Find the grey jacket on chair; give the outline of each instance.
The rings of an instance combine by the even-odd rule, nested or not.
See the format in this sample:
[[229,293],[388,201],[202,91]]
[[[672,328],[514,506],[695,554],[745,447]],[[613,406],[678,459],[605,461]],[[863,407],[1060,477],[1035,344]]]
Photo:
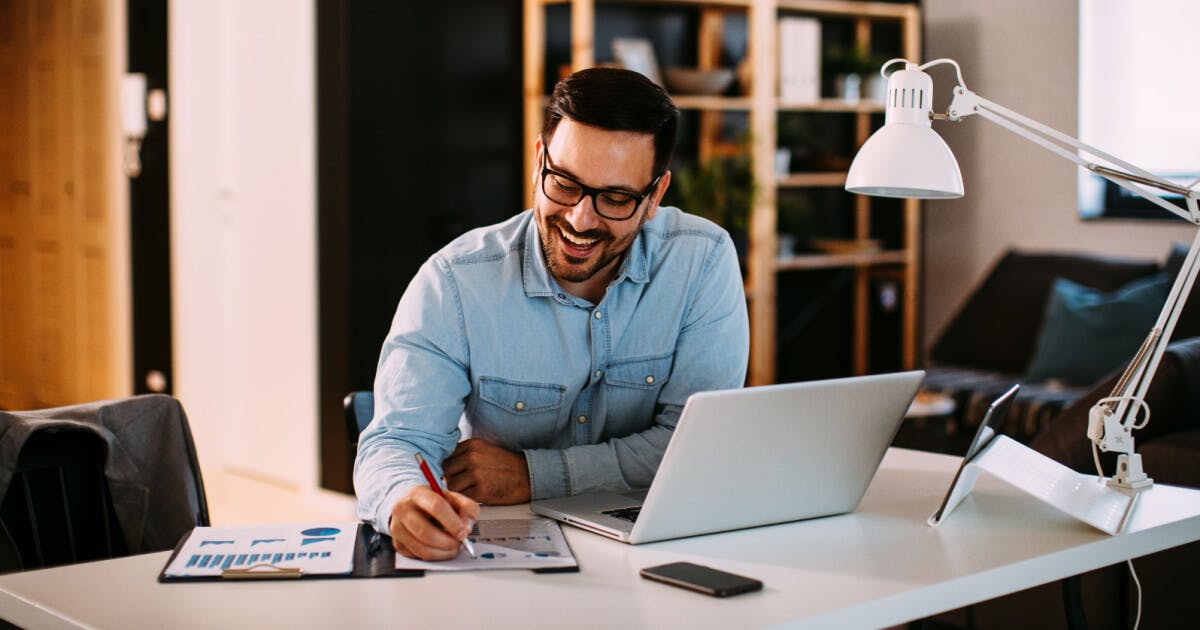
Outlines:
[[48,430],[86,430],[99,435],[107,445],[104,473],[108,483],[115,514],[130,554],[172,549],[180,538],[195,526],[210,524],[202,477],[186,415],[180,403],[172,397],[163,395],[146,395],[121,399],[34,411],[0,412],[0,499],[6,494],[20,453],[27,440],[37,432]]

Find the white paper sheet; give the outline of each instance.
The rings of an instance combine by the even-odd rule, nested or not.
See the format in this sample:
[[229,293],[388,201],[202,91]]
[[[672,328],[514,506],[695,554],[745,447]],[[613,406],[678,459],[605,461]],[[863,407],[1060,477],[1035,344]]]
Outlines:
[[455,559],[436,562],[428,562],[397,555],[395,565],[396,569],[420,569],[432,571],[462,571],[500,569],[568,568],[578,566],[557,522],[541,517],[530,518],[480,520],[469,538],[474,544],[477,557],[473,558],[463,549]]
[[1134,503],[1133,496],[1119,491],[1099,481],[1098,477],[1079,473],[1006,436],[999,436],[968,466],[976,466],[1050,505],[1106,533],[1117,534],[1122,530]]
[[281,568],[300,569],[306,574],[349,574],[353,565],[353,555],[358,522],[335,522],[276,525],[196,527],[164,573],[169,577],[187,577],[220,576],[225,569],[244,569],[263,564]]

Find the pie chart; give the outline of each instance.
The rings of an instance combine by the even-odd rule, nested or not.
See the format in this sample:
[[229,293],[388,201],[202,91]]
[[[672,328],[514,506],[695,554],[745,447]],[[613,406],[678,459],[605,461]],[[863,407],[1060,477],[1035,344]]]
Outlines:
[[302,530],[302,535],[307,536],[333,536],[340,533],[340,529],[332,527],[316,527]]

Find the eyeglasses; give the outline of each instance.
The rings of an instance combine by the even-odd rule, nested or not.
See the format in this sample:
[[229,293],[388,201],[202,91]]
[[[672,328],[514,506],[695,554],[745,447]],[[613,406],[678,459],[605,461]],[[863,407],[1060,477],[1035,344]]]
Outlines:
[[597,189],[587,186],[567,175],[552,169],[547,150],[543,152],[542,190],[546,197],[555,203],[566,206],[575,206],[586,197],[592,197],[593,207],[598,215],[608,220],[623,221],[632,217],[641,203],[650,193],[661,179],[661,175],[655,178],[641,194],[614,188]]

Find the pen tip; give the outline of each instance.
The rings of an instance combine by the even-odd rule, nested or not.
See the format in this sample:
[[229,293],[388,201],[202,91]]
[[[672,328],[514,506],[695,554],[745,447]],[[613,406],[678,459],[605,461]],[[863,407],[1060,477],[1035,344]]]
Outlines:
[[424,459],[421,453],[417,452],[416,454],[415,452],[415,458],[419,465],[424,463]]

